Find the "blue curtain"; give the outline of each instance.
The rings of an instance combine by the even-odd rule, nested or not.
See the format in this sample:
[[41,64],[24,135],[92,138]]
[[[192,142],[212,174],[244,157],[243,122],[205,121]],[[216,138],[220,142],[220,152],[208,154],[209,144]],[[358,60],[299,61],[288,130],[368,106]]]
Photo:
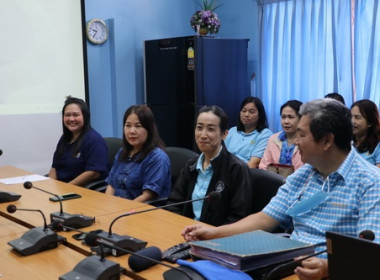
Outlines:
[[369,1],[361,0],[355,0],[355,41],[354,45],[355,55],[355,62],[354,71],[356,88],[356,100],[365,99],[369,99],[379,106],[380,104],[380,9],[378,4],[378,0]]
[[[353,41],[351,35],[351,1],[343,0],[300,0],[257,1],[261,3],[260,16],[260,79],[258,95],[262,100],[267,112],[270,127],[274,132],[281,130],[279,110],[282,104],[291,99],[297,99],[303,102],[318,98],[323,98],[325,94],[332,92],[339,92],[345,99],[346,105],[350,106],[355,99],[369,98],[374,101],[380,95],[379,88],[380,78],[378,74],[379,70],[379,51],[380,25],[377,15],[378,8],[377,1],[356,0],[355,11],[356,32]],[[352,56],[352,41],[355,42],[355,56]],[[364,75],[355,75],[359,70],[362,74],[365,68]],[[359,59],[362,63],[356,63]],[[356,96],[354,90],[356,85]]]

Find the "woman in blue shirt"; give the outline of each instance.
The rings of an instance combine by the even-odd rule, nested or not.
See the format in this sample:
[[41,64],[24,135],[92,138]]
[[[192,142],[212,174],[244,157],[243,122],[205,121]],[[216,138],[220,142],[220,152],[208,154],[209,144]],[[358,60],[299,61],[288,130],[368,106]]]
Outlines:
[[143,105],[134,105],[127,109],[124,115],[123,122],[124,126],[123,133],[123,147],[117,154],[106,182],[108,185],[105,193],[138,201],[143,202],[157,198],[168,196],[171,188],[171,182],[170,161],[168,156],[164,151],[164,145],[159,136],[154,120],[153,114],[147,106]]
[[366,159],[370,163],[375,165],[380,168],[380,121],[379,112],[377,107],[375,103],[367,99],[357,101],[351,105],[351,110],[353,130],[353,145],[361,156]]
[[240,112],[240,117],[237,126],[231,128],[225,141],[225,144],[229,152],[235,155],[248,164],[249,168],[257,168],[263,155],[268,142],[268,140],[272,133],[268,128],[267,119],[265,109],[260,99],[255,97],[248,97],[242,101]]
[[54,154],[52,167],[48,176],[51,178],[66,182],[80,186],[84,186],[98,179],[104,179],[107,175],[108,150],[103,137],[90,126],[90,113],[86,104],[83,100],[69,96],[66,100],[62,112],[62,118],[63,134],[58,143]]

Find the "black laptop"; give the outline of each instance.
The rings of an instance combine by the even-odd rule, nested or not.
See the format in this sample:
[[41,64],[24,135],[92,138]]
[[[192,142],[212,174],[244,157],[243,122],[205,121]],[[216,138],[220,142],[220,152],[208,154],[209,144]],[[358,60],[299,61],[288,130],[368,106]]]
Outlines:
[[380,279],[380,244],[364,239],[356,238],[332,232],[326,232],[326,237],[328,256],[329,280],[365,280]]

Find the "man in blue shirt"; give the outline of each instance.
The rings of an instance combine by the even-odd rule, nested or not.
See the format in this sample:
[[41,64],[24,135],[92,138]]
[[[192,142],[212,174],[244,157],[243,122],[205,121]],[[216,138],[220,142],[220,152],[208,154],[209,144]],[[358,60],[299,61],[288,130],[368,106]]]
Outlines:
[[[308,243],[315,244],[326,241],[325,236],[325,231],[333,231],[357,237],[362,230],[372,230],[376,237],[375,242],[380,242],[380,170],[368,163],[351,148],[352,127],[350,119],[350,110],[337,101],[330,99],[322,99],[305,103],[300,110],[301,118],[298,126],[296,143],[299,148],[302,160],[307,164],[287,178],[287,182],[279,190],[277,194],[261,212],[251,215],[233,224],[214,228],[197,225],[186,227],[182,233],[185,239],[190,240],[208,239],[226,236],[259,229],[268,231],[272,231],[278,226],[289,228],[294,227],[291,238]],[[326,254],[319,258],[314,258],[303,261],[301,266],[297,267],[295,272],[300,279],[320,279],[328,276]],[[318,246],[316,251],[324,250],[325,246]]]

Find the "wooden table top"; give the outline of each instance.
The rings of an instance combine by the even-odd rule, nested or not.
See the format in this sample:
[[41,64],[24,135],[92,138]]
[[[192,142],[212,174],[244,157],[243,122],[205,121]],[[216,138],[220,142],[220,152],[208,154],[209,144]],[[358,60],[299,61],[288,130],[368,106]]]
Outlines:
[[[110,224],[116,217],[131,211],[138,211],[154,207],[150,205],[108,195],[54,180],[48,180],[33,182],[34,186],[59,195],[72,192],[79,193],[82,197],[78,199],[63,201],[63,211],[72,214],[81,214],[95,218],[95,223],[89,227],[79,229],[85,232],[100,229],[108,232]],[[112,228],[112,232],[121,235],[128,235],[148,242],[147,247],[156,246],[163,251],[174,245],[184,241],[180,233],[185,226],[197,223],[193,220],[158,208],[158,210],[124,217],[116,221]],[[0,234],[1,238],[8,241],[10,235],[19,234],[26,231],[28,228],[43,226],[43,219],[40,213],[25,211],[17,211],[11,214],[6,211],[8,204],[14,204],[17,208],[36,209],[41,209],[50,223],[49,213],[59,211],[59,203],[49,201],[50,195],[35,189],[24,189],[23,184],[7,185],[0,183],[0,190],[15,192],[23,195],[18,201],[0,204],[0,215],[6,218],[0,217],[0,230],[3,226],[9,234]],[[90,247],[72,238],[74,231],[66,232],[62,231],[57,234],[66,237],[69,248],[61,244],[58,248],[34,255],[37,260],[31,261],[30,268],[32,277],[29,279],[57,279],[56,276],[52,277],[38,278],[41,267],[46,267],[46,263],[54,267],[54,262],[51,258],[65,259],[64,266],[59,272],[54,270],[45,275],[60,275],[72,270],[77,263],[90,253]],[[163,279],[163,274],[168,268],[161,265],[156,265],[144,271],[138,273],[132,272],[128,266],[128,255],[117,257],[110,256],[106,258],[119,263],[123,267],[127,268],[128,277],[121,279]],[[32,174],[32,173],[10,166],[2,166],[0,170],[0,178],[15,177]],[[28,258],[34,260],[33,256],[21,257],[9,249],[5,250],[0,250],[3,257],[10,257],[10,261],[21,264]],[[13,276],[11,268],[1,273]],[[297,279],[296,275],[285,279],[290,280]],[[21,228],[14,221],[25,226]]]

